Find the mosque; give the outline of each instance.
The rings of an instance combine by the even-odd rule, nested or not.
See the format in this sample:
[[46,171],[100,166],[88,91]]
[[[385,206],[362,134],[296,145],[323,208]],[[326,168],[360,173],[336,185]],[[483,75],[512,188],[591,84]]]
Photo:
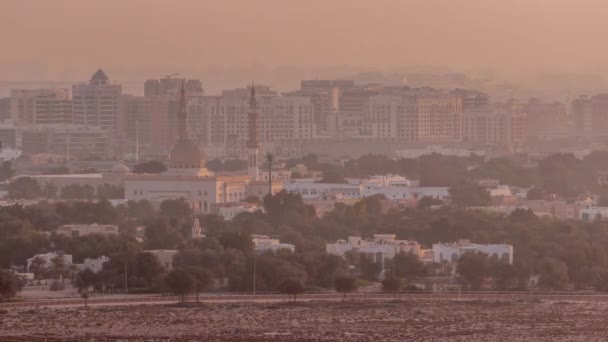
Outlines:
[[154,202],[160,202],[164,200],[183,198],[188,201],[195,212],[204,213],[210,213],[214,205],[240,202],[251,196],[263,197],[267,194],[271,185],[273,194],[282,189],[282,182],[273,181],[269,183],[260,179],[259,158],[259,146],[257,142],[257,122],[258,110],[254,86],[251,90],[248,118],[249,139],[248,144],[248,168],[246,172],[232,173],[214,173],[205,168],[204,155],[198,145],[190,139],[187,126],[187,109],[185,91],[183,85],[180,92],[178,120],[178,138],[171,152],[169,169],[165,172],[160,174],[131,174],[127,176],[124,182],[126,200],[148,200]]

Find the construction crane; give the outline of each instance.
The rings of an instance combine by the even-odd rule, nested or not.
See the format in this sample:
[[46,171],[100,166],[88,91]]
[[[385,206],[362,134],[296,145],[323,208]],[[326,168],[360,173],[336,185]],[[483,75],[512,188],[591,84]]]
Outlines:
[[169,79],[175,76],[180,75],[180,73],[172,73],[174,74],[166,75],[164,77]]

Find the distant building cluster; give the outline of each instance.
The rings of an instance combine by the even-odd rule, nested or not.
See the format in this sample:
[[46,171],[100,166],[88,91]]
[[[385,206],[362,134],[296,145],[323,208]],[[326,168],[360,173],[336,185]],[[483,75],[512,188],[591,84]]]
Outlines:
[[372,238],[368,239],[363,239],[357,236],[351,236],[346,240],[339,240],[334,243],[330,243],[326,244],[326,252],[331,255],[344,256],[349,252],[353,252],[369,256],[372,261],[384,265],[384,260],[392,260],[398,253],[410,253],[420,258],[422,262],[447,263],[456,263],[464,254],[473,252],[486,254],[487,256],[496,260],[511,264],[513,263],[513,246],[506,244],[478,244],[472,243],[468,240],[460,240],[456,242],[446,243],[437,243],[433,244],[431,249],[423,249],[418,242],[410,240],[397,240],[395,234],[374,234]]
[[[506,101],[501,97],[492,98],[496,85],[474,83],[462,74],[411,74],[399,79],[392,80],[361,76],[351,80],[302,80],[299,89],[281,94],[266,85],[254,85],[257,101],[256,135],[261,151],[270,151],[281,157],[292,157],[321,151],[338,155],[349,149],[359,153],[382,151],[392,154],[400,150],[422,148],[426,145],[455,144],[464,150],[520,151],[529,142],[556,138],[604,136],[608,130],[604,118],[607,108],[606,95],[582,96],[573,100],[571,109],[563,102],[544,102],[535,98],[525,101]],[[204,146],[207,158],[246,158],[249,135],[250,87],[224,90],[218,95],[205,94],[201,80],[181,78],[171,75],[144,82],[144,96],[125,94],[121,85],[113,82],[100,68],[87,82],[75,84],[70,88],[13,89],[9,97],[0,99],[0,139],[6,147],[17,147],[26,155],[43,154],[63,155],[68,159],[163,157],[167,156],[179,134],[177,114],[180,109],[179,89],[183,85],[186,95],[188,135],[197,145]]]

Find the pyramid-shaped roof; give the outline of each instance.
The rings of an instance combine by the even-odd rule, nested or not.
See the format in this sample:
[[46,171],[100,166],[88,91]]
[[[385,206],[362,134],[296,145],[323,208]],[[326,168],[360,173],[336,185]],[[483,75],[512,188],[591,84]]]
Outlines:
[[98,69],[95,73],[91,78],[91,81],[103,82],[107,82],[109,79],[108,77],[102,69]]

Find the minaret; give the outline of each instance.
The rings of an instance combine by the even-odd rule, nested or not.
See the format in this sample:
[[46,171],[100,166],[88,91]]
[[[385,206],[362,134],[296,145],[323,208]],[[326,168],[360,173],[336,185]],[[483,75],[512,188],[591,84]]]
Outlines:
[[257,126],[258,112],[257,103],[255,95],[255,86],[252,81],[251,92],[249,103],[248,122],[248,141],[247,145],[248,151],[248,174],[252,180],[259,180],[259,165],[258,161],[259,153],[259,146],[257,138]]
[[187,132],[187,111],[186,102],[185,87],[183,83],[182,84],[180,94],[179,106],[178,121],[178,139],[188,139]]

